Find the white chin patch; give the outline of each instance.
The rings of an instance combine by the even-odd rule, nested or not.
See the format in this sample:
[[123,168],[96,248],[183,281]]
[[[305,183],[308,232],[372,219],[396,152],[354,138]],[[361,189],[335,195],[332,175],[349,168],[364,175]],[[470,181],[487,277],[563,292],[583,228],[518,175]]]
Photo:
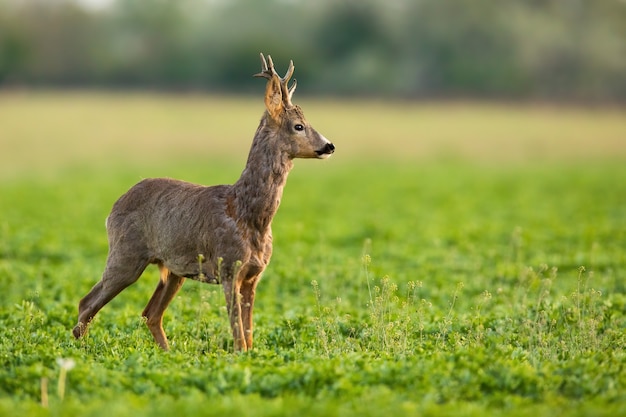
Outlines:
[[317,155],[317,158],[320,159],[325,159],[329,158],[332,154],[328,153],[323,153],[325,154],[321,154]]

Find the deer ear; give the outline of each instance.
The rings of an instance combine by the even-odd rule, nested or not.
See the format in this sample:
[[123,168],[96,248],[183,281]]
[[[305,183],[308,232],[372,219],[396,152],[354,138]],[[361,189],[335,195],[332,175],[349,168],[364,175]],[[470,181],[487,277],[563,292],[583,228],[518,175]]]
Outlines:
[[284,110],[284,106],[282,96],[281,84],[279,78],[275,75],[270,78],[267,84],[265,97],[265,101],[266,107],[270,115],[274,121],[279,122],[280,120],[280,116]]

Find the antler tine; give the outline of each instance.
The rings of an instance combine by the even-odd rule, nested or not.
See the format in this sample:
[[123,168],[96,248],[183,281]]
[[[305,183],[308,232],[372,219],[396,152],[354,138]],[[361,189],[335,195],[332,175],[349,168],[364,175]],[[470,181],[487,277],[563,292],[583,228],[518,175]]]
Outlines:
[[268,55],[267,58],[268,64],[268,68],[272,73],[276,73],[274,66],[273,60],[272,59],[270,55]]
[[[260,55],[262,70],[261,72],[253,75],[255,77],[267,78],[269,81],[275,73],[273,62],[270,56],[268,54],[267,61],[262,52]],[[269,61],[269,66],[268,64]]]
[[293,60],[290,60],[290,63],[287,72],[283,78],[281,78],[281,82],[287,85],[289,80],[293,74],[295,69],[293,62]]
[[292,97],[295,90],[297,86],[297,81],[298,80],[294,79],[292,84],[291,87],[288,88],[289,97],[290,101]]
[[260,57],[261,61],[262,71],[265,72],[268,70],[268,66],[265,58],[263,54],[264,53],[260,53]]

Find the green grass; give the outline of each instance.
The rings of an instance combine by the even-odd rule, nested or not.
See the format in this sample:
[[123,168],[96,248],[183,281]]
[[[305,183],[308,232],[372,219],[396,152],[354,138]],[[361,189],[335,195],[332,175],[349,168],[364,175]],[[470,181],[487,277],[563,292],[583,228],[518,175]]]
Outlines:
[[[71,337],[78,301],[100,277],[107,251],[104,220],[116,198],[143,176],[169,176],[208,184],[233,182],[240,172],[263,105],[247,99],[47,93],[0,96],[0,106],[11,121],[0,125],[0,139],[7,148],[0,183],[0,362],[0,415],[58,416],[281,415],[341,416],[424,415],[483,416],[619,415],[626,413],[626,154],[624,113],[617,109],[591,110],[453,103],[428,105],[313,101],[301,104],[312,123],[337,145],[337,154],[328,161],[296,161],[274,224],[274,255],[257,292],[255,350],[245,354],[234,354],[221,288],[188,281],[166,313],[165,328],[173,350],[166,353],[157,348],[139,316],[159,278],[154,267],[101,311],[86,338],[77,342]],[[371,135],[386,128],[394,134],[376,144]],[[72,359],[76,366],[62,372],[58,359]],[[224,125],[233,131],[215,146],[211,136],[227,134]],[[231,114],[239,108],[247,120],[237,121]]]

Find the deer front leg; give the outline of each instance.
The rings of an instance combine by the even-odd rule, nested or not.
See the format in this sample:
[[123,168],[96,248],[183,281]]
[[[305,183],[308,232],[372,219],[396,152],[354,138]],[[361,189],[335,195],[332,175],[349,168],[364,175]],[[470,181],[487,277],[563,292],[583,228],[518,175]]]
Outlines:
[[247,346],[244,336],[244,329],[242,319],[241,296],[240,292],[241,284],[236,277],[233,279],[228,279],[223,282],[223,285],[227,308],[234,341],[234,347],[235,351],[247,351]]
[[244,333],[246,344],[248,350],[252,349],[253,345],[253,311],[256,288],[260,277],[257,276],[242,283],[240,292],[241,294],[241,300],[242,320]]

